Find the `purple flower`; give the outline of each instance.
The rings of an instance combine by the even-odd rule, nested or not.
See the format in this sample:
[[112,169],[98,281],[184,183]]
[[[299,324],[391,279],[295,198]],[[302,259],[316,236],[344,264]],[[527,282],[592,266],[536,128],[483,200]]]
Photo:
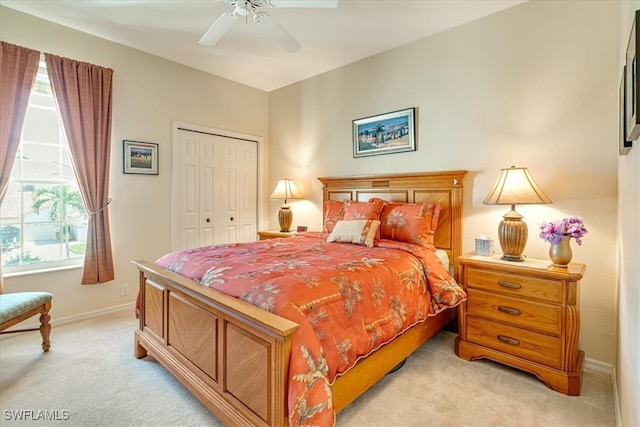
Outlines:
[[557,245],[563,237],[568,237],[575,238],[577,243],[581,245],[581,238],[588,232],[584,225],[583,220],[581,217],[570,216],[569,218],[565,218],[554,222],[543,222],[540,226],[541,231],[539,235],[542,239],[554,245]]

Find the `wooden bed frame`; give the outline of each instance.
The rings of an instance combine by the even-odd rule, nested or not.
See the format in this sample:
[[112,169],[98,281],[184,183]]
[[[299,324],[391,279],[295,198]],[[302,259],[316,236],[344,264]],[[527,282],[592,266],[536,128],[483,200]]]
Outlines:
[[[297,324],[217,291],[203,286],[147,261],[133,261],[140,271],[140,289],[139,298],[140,318],[139,329],[135,331],[134,356],[140,358],[151,355],[166,368],[225,425],[288,426],[287,390],[288,370],[292,336],[299,329]],[[350,200],[365,201],[372,197],[401,202],[440,202],[443,206],[435,239],[436,246],[447,251],[451,263],[461,254],[463,182],[467,170],[454,171],[327,178],[317,178],[323,183],[323,200]],[[332,384],[334,410],[339,412],[430,338],[454,317],[456,310],[452,308],[415,326],[359,362]]]

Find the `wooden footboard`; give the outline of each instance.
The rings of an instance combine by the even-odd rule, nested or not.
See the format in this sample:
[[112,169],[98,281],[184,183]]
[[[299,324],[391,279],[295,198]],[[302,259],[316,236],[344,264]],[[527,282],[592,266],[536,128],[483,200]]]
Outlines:
[[[288,370],[292,336],[299,329],[297,324],[211,289],[196,284],[192,281],[147,261],[133,261],[140,271],[140,318],[139,329],[135,331],[134,356],[140,358],[151,355],[174,375],[197,398],[226,425],[288,426],[287,390]],[[447,324],[455,316],[455,309],[450,309],[415,326],[365,359],[361,359],[351,370],[336,380],[332,386],[334,410],[338,413]]]
[[140,323],[135,335],[135,357],[140,358],[150,354],[162,364],[226,425],[288,425],[287,395],[288,368],[292,335],[297,331],[298,325],[285,319],[237,300],[212,289],[206,288],[156,265],[143,261],[134,262],[140,271]]

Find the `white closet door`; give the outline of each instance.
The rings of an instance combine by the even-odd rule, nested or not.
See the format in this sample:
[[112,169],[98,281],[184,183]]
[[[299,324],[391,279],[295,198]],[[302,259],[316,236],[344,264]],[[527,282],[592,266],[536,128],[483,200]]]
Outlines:
[[257,230],[257,142],[200,132],[178,129],[174,150],[174,221],[174,250],[185,249],[214,244],[254,241]]
[[174,227],[179,230],[177,234],[176,249],[190,248],[199,246],[200,238],[200,206],[199,202],[200,196],[199,186],[200,180],[199,142],[194,134],[181,132],[179,144],[175,146],[173,163],[175,180],[174,185],[180,188],[174,188],[174,218],[175,222]]
[[204,246],[218,243],[217,238],[220,228],[220,224],[215,220],[218,208],[215,203],[216,165],[217,161],[216,144],[215,140],[209,135],[202,134],[199,140],[199,179],[198,188],[199,212],[199,233],[198,246]]
[[238,181],[239,185],[238,194],[238,241],[247,242],[256,240],[257,232],[257,199],[258,187],[257,189],[258,176],[257,172],[258,168],[257,144],[252,142],[243,141],[239,146],[239,172]]
[[226,243],[254,241],[257,231],[257,144],[252,141],[222,137],[218,137],[218,145],[221,149],[222,165],[219,169],[221,173],[220,178],[220,188],[218,192],[220,199],[218,204],[222,212],[222,217],[220,222],[222,227],[220,243]]

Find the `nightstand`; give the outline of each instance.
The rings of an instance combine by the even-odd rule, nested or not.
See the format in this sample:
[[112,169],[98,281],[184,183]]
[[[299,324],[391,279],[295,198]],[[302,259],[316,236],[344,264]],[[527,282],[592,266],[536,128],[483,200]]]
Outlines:
[[286,237],[290,237],[295,235],[298,233],[295,231],[284,232],[277,230],[273,230],[269,231],[258,231],[257,233],[259,237],[259,240],[264,240],[278,238]]
[[499,255],[487,257],[471,253],[460,257],[454,262],[459,282],[468,294],[468,300],[458,307],[459,334],[455,343],[455,352],[461,358],[469,361],[486,358],[532,373],[552,389],[567,395],[580,395],[584,353],[578,350],[578,342],[580,325],[579,304],[579,282],[586,268],[583,264],[572,263],[566,268],[551,267],[551,261],[527,258],[524,262],[502,261]]

